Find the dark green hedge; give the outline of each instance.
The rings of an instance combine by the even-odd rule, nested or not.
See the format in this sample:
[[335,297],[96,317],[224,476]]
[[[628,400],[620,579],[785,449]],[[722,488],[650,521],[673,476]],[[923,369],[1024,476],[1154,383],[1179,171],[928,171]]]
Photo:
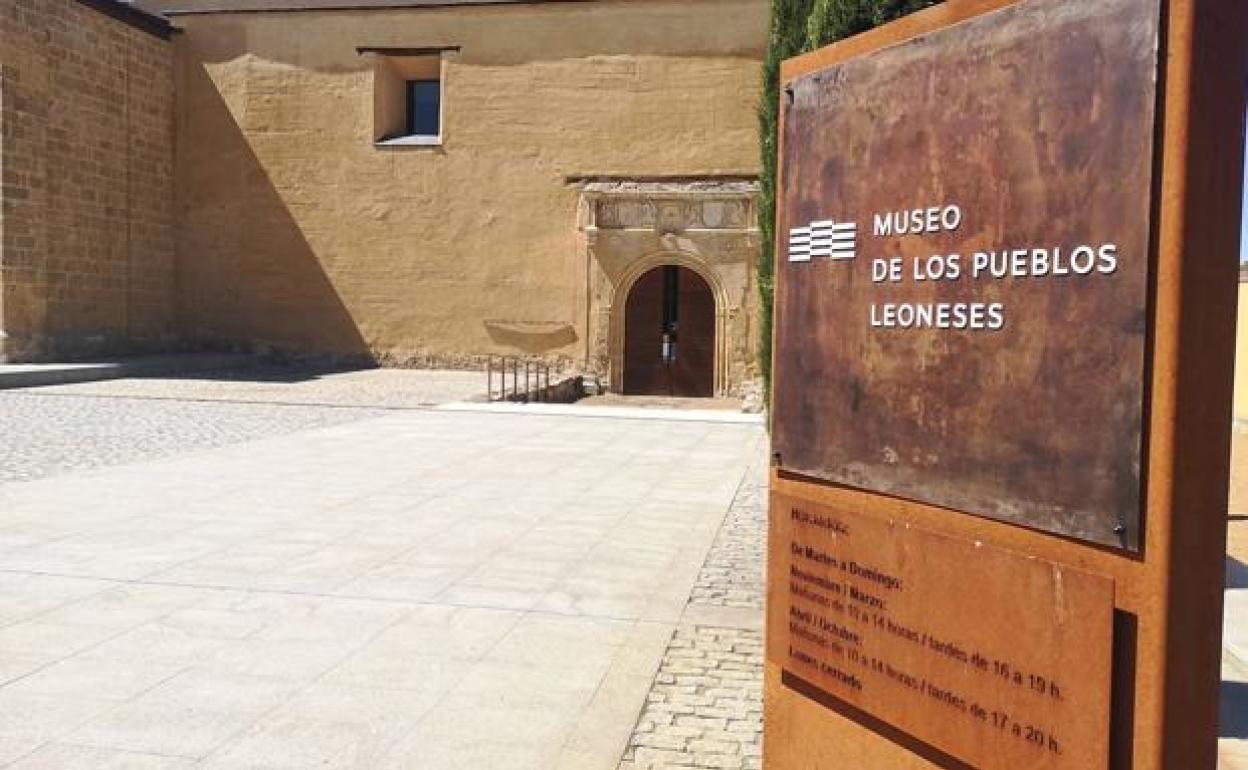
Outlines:
[[937,0],[773,0],[769,42],[764,67],[763,93],[759,111],[761,160],[762,164],[760,204],[761,253],[758,261],[757,274],[761,308],[760,368],[763,374],[766,400],[770,402],[771,345],[773,302],[773,257],[774,253],[778,109],[779,99],[779,67],[783,60],[867,30],[915,11],[936,4]]

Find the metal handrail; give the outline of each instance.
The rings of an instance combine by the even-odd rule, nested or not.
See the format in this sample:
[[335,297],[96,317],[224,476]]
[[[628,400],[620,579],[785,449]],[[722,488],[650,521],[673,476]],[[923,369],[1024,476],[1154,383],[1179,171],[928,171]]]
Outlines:
[[[503,356],[487,355],[486,360],[487,386],[487,402],[506,401],[525,403],[548,401],[550,396],[550,364],[540,359],[523,358],[516,356]],[[520,372],[522,363],[524,376],[523,390],[521,389]],[[499,380],[497,392],[495,391],[494,382],[496,370]],[[510,394],[508,388],[508,369],[511,373],[511,383]]]

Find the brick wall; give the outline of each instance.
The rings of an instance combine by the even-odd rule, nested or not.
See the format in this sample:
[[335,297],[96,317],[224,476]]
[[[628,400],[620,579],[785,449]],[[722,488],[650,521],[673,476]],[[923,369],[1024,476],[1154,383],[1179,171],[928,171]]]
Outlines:
[[124,352],[161,346],[171,339],[173,328],[173,160],[174,102],[172,45],[162,37],[101,12],[106,3],[71,0],[2,0],[0,10],[0,360],[32,360]]

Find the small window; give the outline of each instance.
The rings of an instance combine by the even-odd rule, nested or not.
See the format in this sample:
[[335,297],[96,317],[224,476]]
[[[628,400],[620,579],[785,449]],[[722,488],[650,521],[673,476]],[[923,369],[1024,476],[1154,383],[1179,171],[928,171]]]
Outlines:
[[379,147],[440,146],[444,139],[444,118],[446,51],[431,53],[407,53],[413,49],[397,49],[395,53],[380,49],[367,51],[373,57],[374,109],[373,142]]
[[407,135],[412,136],[424,136],[435,137],[441,134],[441,84],[439,80],[424,79],[422,80],[410,80],[406,82],[407,92],[406,100],[407,114]]

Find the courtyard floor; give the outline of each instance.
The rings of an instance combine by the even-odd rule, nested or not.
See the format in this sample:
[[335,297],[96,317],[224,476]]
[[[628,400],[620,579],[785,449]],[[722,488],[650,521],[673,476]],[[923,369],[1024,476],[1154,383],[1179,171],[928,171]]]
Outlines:
[[[202,768],[264,770],[307,768],[526,768],[590,770],[661,759],[650,752],[702,751],[716,767],[758,767],[763,435],[762,424],[730,413],[667,419],[667,413],[590,409],[580,414],[520,414],[484,409],[380,408],[470,397],[481,379],[403,377],[377,372],[283,384],[246,379],[123,380],[0,393],[0,734],[0,768]],[[667,725],[687,746],[644,737]]]
[[[605,398],[582,408],[471,404],[483,391],[481,374],[404,372],[302,373],[272,368],[164,379],[130,379],[0,392],[0,748],[0,767],[19,770],[342,769],[751,770],[760,766],[766,436],[758,420],[728,411],[690,411],[687,404],[617,404]],[[1248,493],[1248,474],[1236,473],[1232,485],[1223,725],[1223,770],[1248,766],[1248,622]],[[1248,468],[1248,431],[1236,434],[1235,468]]]

